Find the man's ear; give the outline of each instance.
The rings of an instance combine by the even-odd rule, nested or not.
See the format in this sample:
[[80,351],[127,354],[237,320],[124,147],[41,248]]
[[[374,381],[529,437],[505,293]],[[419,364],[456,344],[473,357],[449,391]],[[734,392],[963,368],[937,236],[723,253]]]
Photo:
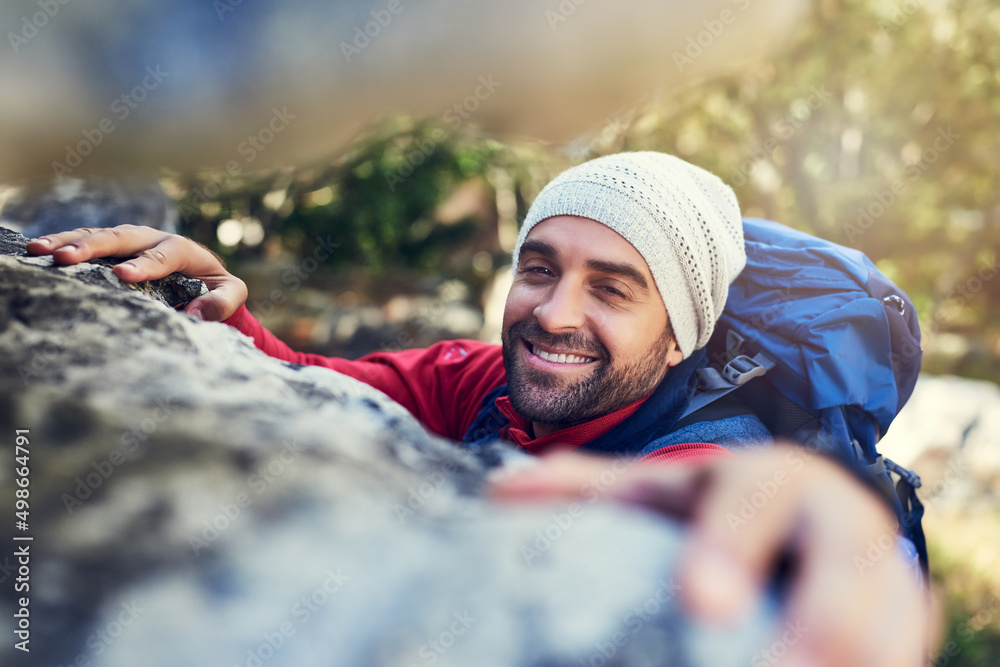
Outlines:
[[666,357],[667,367],[673,367],[683,361],[684,356],[677,343],[675,338],[671,337]]

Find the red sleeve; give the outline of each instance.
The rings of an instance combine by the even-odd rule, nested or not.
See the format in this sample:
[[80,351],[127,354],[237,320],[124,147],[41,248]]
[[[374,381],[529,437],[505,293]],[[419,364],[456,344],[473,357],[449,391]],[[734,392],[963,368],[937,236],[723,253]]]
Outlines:
[[721,446],[709,443],[686,443],[668,446],[650,453],[640,459],[637,463],[646,464],[701,464],[731,456],[737,456],[733,452]]
[[292,363],[325,367],[355,378],[384,392],[407,409],[432,432],[456,440],[461,439],[478,414],[484,395],[506,381],[500,346],[471,340],[445,341],[422,350],[409,350],[398,352],[377,352],[353,361],[294,351],[260,324],[244,305],[224,323],[253,338],[258,349],[275,358]]

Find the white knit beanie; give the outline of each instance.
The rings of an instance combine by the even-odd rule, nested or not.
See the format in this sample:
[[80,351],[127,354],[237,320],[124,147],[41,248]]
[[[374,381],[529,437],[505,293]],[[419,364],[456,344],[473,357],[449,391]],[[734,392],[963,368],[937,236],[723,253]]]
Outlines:
[[673,156],[655,152],[628,152],[601,157],[569,169],[558,176],[543,189],[531,206],[520,232],[513,258],[515,269],[521,247],[531,229],[540,222],[553,216],[572,215],[588,218],[604,224],[630,242],[645,259],[664,303],[680,350],[686,358],[695,350],[706,345],[725,304],[730,284],[743,268],[746,262],[740,209],[733,191],[713,174]]

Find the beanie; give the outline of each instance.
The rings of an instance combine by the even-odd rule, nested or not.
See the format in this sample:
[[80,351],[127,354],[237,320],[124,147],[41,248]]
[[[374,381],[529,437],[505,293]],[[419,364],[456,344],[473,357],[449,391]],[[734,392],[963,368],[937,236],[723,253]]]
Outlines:
[[567,170],[550,182],[535,199],[522,226],[513,255],[515,270],[522,245],[533,226],[548,218],[561,215],[579,216],[602,223],[627,240],[645,259],[663,301],[679,348],[686,359],[693,351],[706,345],[725,304],[729,286],[746,264],[740,209],[733,191],[713,174],[673,156],[655,152],[627,152],[597,158]]

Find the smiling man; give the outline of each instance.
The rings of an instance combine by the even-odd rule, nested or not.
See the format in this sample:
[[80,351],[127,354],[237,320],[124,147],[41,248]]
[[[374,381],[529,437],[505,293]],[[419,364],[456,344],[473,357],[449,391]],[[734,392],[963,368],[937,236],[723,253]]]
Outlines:
[[694,372],[705,364],[704,348],[724,305],[729,285],[745,264],[740,212],[733,192],[714,175],[672,156],[649,152],[611,155],[574,167],[553,180],[536,198],[525,219],[514,255],[514,281],[506,303],[502,333],[504,369],[507,383],[486,396],[479,418],[463,439],[468,443],[498,435],[534,453],[570,448],[635,455],[649,459],[690,460],[770,443],[769,434],[756,417],[730,400],[715,408],[711,420],[690,419],[678,423],[696,384]]
[[624,238],[601,223],[578,216],[553,216],[535,227],[520,248],[518,268],[506,305],[502,340],[510,397],[517,413],[531,420],[535,436],[545,436],[559,429],[609,414],[650,394],[669,369],[682,359],[656,286],[642,256]]
[[243,306],[213,302],[210,294],[187,306],[209,319],[220,319],[253,337],[258,347],[269,355],[295,363],[326,366],[377,387],[411,411],[430,430],[473,447],[500,437],[533,454],[572,449],[627,455],[650,460],[692,461],[771,443],[769,434],[756,417],[730,399],[713,406],[711,419],[690,418],[678,423],[697,384],[695,372],[706,364],[704,348],[725,303],[729,285],[745,264],[740,211],[733,193],[718,177],[675,157],[650,151],[606,156],[569,169],[546,186],[529,209],[514,254],[514,280],[505,306],[501,347],[470,340],[446,341],[422,350],[374,353],[353,361],[294,352],[264,329]]
[[[572,443],[603,450],[650,453],[632,436],[627,443],[593,442],[610,428],[630,420],[649,427],[650,418],[638,410],[660,386],[652,406],[658,428],[642,430],[663,438],[671,429],[694,388],[693,371],[705,362],[702,350],[724,305],[728,286],[745,264],[739,207],[731,190],[716,177],[673,156],[647,152],[606,156],[566,171],[544,189],[529,210],[514,255],[515,278],[505,308],[502,338],[510,401],[515,412],[504,411],[514,424],[519,416],[529,421],[534,438],[551,438],[553,433],[590,422],[586,443],[576,436]],[[751,417],[732,425],[729,441],[740,446],[767,439],[766,431]],[[515,433],[518,444],[543,448]]]
[[[113,268],[121,279],[131,282],[162,277],[174,271],[205,281],[210,291],[187,305],[185,312],[200,319],[222,321],[253,337],[258,349],[285,361],[329,367],[377,387],[411,411],[430,430],[471,447],[501,438],[530,453],[577,450],[624,455],[643,462],[683,462],[684,466],[638,465],[627,472],[607,496],[690,519],[690,534],[678,574],[687,609],[703,619],[732,620],[749,611],[765,586],[777,561],[791,553],[797,558],[785,616],[810,628],[810,634],[787,651],[786,664],[898,667],[917,666],[932,640],[933,615],[904,558],[892,548],[861,577],[849,563],[875,541],[896,533],[896,520],[886,505],[840,466],[795,448],[773,447],[767,430],[751,412],[725,399],[682,419],[706,356],[704,348],[723,309],[729,285],[745,264],[741,217],[734,193],[718,178],[675,157],[656,153],[626,153],[599,158],[566,171],[544,188],[530,208],[514,252],[514,281],[505,307],[501,347],[476,341],[445,341],[423,350],[375,353],[354,361],[294,352],[260,325],[245,307],[247,288],[207,249],[185,238],[142,226],[76,230],[37,239],[28,245],[29,254],[52,254],[58,264],[73,264],[97,256],[133,257]],[[499,498],[578,498],[603,468],[598,458],[566,455],[546,458],[540,466],[496,481],[492,492]],[[735,532],[724,518],[780,474],[787,482],[750,523]],[[795,474],[787,472],[792,459],[800,463]]]

